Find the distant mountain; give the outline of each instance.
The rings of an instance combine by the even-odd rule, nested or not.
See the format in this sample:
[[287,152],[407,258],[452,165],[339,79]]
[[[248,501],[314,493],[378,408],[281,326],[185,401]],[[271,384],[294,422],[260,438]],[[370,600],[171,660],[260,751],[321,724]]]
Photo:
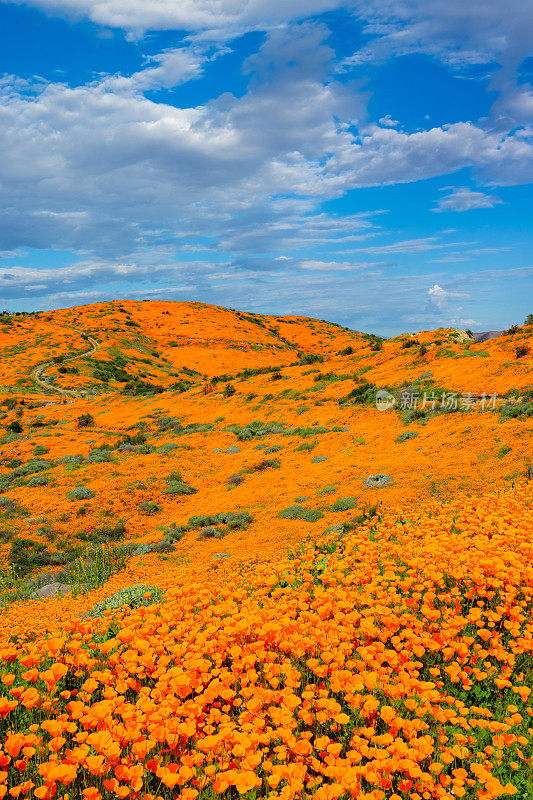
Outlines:
[[499,337],[504,331],[487,331],[485,332],[475,332],[471,334],[476,342],[482,342],[491,339]]

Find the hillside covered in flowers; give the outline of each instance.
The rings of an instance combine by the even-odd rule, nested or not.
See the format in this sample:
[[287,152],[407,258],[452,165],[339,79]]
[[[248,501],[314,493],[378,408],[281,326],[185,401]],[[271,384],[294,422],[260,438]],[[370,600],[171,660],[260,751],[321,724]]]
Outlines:
[[124,301],[28,314],[0,314],[0,797],[79,800],[245,799],[390,800],[533,798],[533,464],[533,317],[487,341],[476,342],[470,332],[445,329],[404,334],[387,340],[318,319],[258,315],[197,303]]

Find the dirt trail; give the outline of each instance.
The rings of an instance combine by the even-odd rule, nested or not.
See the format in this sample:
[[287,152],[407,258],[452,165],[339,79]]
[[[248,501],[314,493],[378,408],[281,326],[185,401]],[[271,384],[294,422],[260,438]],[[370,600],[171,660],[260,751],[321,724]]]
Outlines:
[[[62,388],[54,385],[48,381],[44,373],[48,367],[57,365],[52,360],[44,363],[36,365],[31,371],[30,376],[34,383],[40,387],[49,390],[66,397],[84,397],[87,393]],[[92,336],[76,328],[72,328],[91,344],[90,349],[64,359],[63,363],[79,358],[92,355],[101,349],[100,343]]]

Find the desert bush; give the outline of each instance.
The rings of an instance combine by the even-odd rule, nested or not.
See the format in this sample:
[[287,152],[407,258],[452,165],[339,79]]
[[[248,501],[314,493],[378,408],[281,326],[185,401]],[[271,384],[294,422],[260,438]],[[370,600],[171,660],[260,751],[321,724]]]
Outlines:
[[324,356],[319,354],[307,353],[308,354],[299,353],[298,365],[310,365],[316,363],[324,363]]
[[317,442],[313,442],[304,442],[299,445],[296,449],[296,451],[300,451],[307,452],[312,450],[317,446]]
[[507,403],[499,409],[500,422],[504,422],[510,419],[527,419],[533,417],[533,402],[522,402],[517,404]]
[[146,515],[150,516],[159,513],[163,508],[157,503],[153,501],[143,501],[139,506],[140,512]]
[[397,442],[402,443],[406,441],[417,437],[420,434],[416,431],[406,431],[401,434],[394,440]]
[[352,402],[358,404],[364,404],[373,403],[375,399],[376,386],[372,383],[366,380],[362,380],[360,384],[352,390],[343,398],[338,403]]
[[221,525],[225,525],[230,530],[238,529],[243,531],[253,520],[253,516],[245,511],[240,512],[222,512],[211,515],[198,515],[192,516],[189,520],[189,524],[190,528],[196,529]]
[[50,482],[46,475],[34,475],[27,481],[26,485],[33,488],[37,487],[41,487],[46,485]]
[[241,474],[236,473],[236,474],[231,475],[227,478],[226,483],[231,487],[237,486],[243,483],[245,479],[243,475]]
[[296,520],[297,519],[309,522],[313,522],[317,521],[323,517],[323,512],[318,509],[308,509],[298,504],[294,504],[282,510],[278,513],[278,517],[283,518]]
[[[197,493],[197,489],[187,484],[183,481],[178,473],[171,473],[171,475],[166,479],[167,483],[166,487],[162,491],[163,494],[176,495],[189,495]],[[178,476],[172,479],[172,475]]]
[[379,473],[373,476],[369,476],[364,479],[364,485],[368,488],[380,488],[392,482],[392,478],[390,476],[383,474]]
[[329,510],[333,512],[342,512],[347,511],[352,509],[356,506],[357,502],[356,498],[352,497],[347,497],[343,498],[339,498],[331,505]]
[[47,547],[43,544],[30,539],[20,537],[16,537],[11,540],[9,559],[14,570],[19,576],[24,576],[31,572],[34,568],[49,565],[65,563],[66,559],[59,554],[51,554],[47,551]]
[[252,470],[255,472],[261,472],[271,468],[278,469],[280,468],[280,463],[278,459],[265,459],[253,465]]
[[95,448],[90,450],[87,456],[87,461],[91,464],[96,464],[113,462],[113,457],[105,445],[99,448]]
[[74,455],[66,454],[58,459],[57,462],[58,464],[73,465],[79,466],[84,460],[84,457],[81,455]]
[[80,556],[69,566],[68,581],[73,587],[88,591],[102,586],[115,574],[123,570],[132,554],[126,546],[111,547],[104,547],[97,545]]
[[525,345],[520,345],[515,348],[516,359],[521,358],[526,356],[530,354],[530,350],[529,346]]
[[12,475],[14,478],[23,477],[43,471],[52,467],[52,462],[45,459],[34,458],[14,469]]
[[165,534],[165,538],[164,541],[168,541],[170,543],[180,541],[191,528],[189,525],[185,524],[180,525],[176,525],[176,523],[172,523],[168,526],[162,525],[163,526],[158,526],[158,530],[162,530]]
[[67,498],[72,501],[91,499],[95,497],[95,493],[87,487],[83,486],[79,486],[67,494]]
[[143,585],[136,585],[121,590],[95,605],[85,616],[90,618],[104,615],[106,611],[110,611],[117,610],[125,606],[133,609],[158,603],[164,602],[165,598],[164,593],[158,587]]
[[23,432],[23,428],[21,424],[18,420],[14,420],[6,426],[6,430],[10,432],[15,434],[19,434]]
[[110,541],[117,541],[125,537],[126,530],[125,523],[120,519],[115,525],[103,526],[96,530],[96,537]]
[[37,445],[33,450],[33,455],[35,456],[39,456],[44,455],[49,452],[49,448],[43,445]]
[[90,413],[80,415],[77,419],[77,425],[78,429],[80,429],[94,425],[94,418]]
[[283,449],[282,445],[271,445],[273,446],[266,447],[264,450],[264,454],[271,454],[279,451]]
[[236,389],[235,388],[232,384],[228,383],[227,383],[222,394],[224,398],[228,398],[235,394],[236,393]]
[[311,458],[311,463],[321,463],[329,459],[327,458],[329,457],[322,455],[323,456],[318,455],[320,456],[315,456],[312,460]]

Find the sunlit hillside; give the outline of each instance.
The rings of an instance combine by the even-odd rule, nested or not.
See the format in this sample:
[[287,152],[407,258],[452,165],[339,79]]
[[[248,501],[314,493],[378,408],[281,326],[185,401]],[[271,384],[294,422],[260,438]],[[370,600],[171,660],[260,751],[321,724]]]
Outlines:
[[259,315],[197,303],[123,301],[40,313],[0,315],[0,565],[2,614],[0,628],[0,796],[50,798],[276,798],[359,799],[533,797],[533,707],[528,704],[533,682],[533,465],[533,325],[514,326],[500,336],[477,344],[467,332],[448,329],[412,332],[386,340],[323,320]]

